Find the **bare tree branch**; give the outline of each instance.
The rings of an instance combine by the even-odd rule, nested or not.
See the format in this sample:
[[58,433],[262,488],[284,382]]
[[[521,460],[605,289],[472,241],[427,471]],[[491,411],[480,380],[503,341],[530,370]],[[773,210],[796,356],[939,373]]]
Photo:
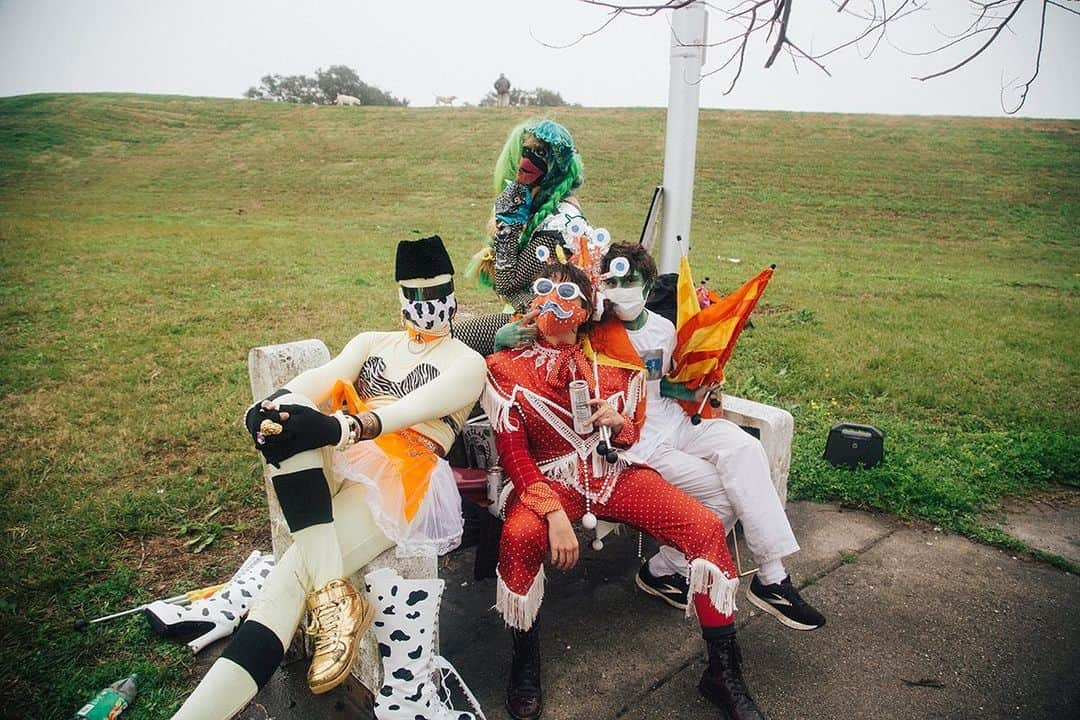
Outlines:
[[[744,64],[745,52],[748,44],[749,38],[755,27],[757,16],[757,9],[758,5],[754,5],[752,13],[746,31],[742,36],[742,41],[739,46],[738,51],[738,65],[730,83],[727,89],[722,93],[726,95],[730,94],[733,90],[737,81],[741,75]],[[730,58],[725,65],[731,62]],[[722,67],[718,71],[724,69]]]
[[1053,5],[1076,15],[1080,15],[1080,10],[1070,8],[1052,0],[1048,0],[1048,4]]
[[585,4],[608,8],[616,15],[624,12],[641,16],[652,16],[666,10],[678,10],[691,4],[696,0],[670,0],[662,4],[628,5],[600,0],[580,0]]
[[949,42],[926,51],[915,51],[900,49],[900,52],[912,56],[926,56],[936,54],[940,52],[956,45],[961,44],[980,34],[990,32],[994,32],[996,28],[992,27],[986,27],[971,31],[963,35],[957,37]]
[[966,65],[972,61],[985,51],[1005,28],[1027,0],[1016,0],[1016,4],[1006,18],[995,29],[990,39],[974,52],[958,63],[944,70],[925,76],[913,78],[918,80],[923,81],[942,76],[950,73]]
[[[715,42],[704,41],[703,47],[723,47],[722,62],[701,72],[701,79],[723,72],[731,74],[724,95],[732,93],[757,47],[755,40],[763,42],[764,68],[772,68],[781,50],[786,51],[798,73],[800,62],[809,62],[831,77],[824,60],[854,45],[864,60],[873,55],[884,41],[906,55],[913,56],[946,55],[960,50],[963,55],[944,69],[914,78],[924,82],[958,71],[986,52],[1005,32],[1014,33],[1011,23],[1027,0],[966,0],[972,17],[958,33],[952,34],[929,24],[941,37],[941,43],[926,50],[911,50],[896,46],[889,28],[917,13],[929,11],[931,0],[892,0],[896,7],[890,8],[888,0],[862,0],[855,4],[847,0],[830,0],[846,21],[861,21],[865,24],[823,51],[814,52],[812,38],[809,52],[802,49],[804,42],[798,38],[809,32],[792,23],[791,7],[794,0],[707,0],[705,5],[736,30]],[[574,41],[571,45],[606,28],[617,17],[624,14],[645,17],[690,6],[695,0],[673,0],[650,2],[639,0],[625,3],[614,0],[579,0],[585,4],[608,10],[604,23]],[[1009,110],[1002,101],[1004,112],[1015,113],[1023,105],[1038,75],[1045,38],[1047,6],[1053,6],[1075,16],[1080,16],[1080,0],[1042,0],[1042,14],[1035,56],[1035,68],[1030,78],[1022,82],[1018,78],[1002,85],[1003,98],[1007,88],[1020,88],[1018,106]],[[978,46],[967,52],[961,50],[970,41],[981,41]],[[872,39],[869,49],[860,43],[868,38]],[[549,47],[570,47],[560,46],[543,43]],[[944,0],[956,4],[960,0]]]
[[786,44],[804,58],[815,65],[830,78],[831,74],[825,66],[818,61],[816,57],[812,56],[801,49],[788,39]]
[[775,46],[765,64],[764,68],[770,68],[781,48],[786,41],[787,37],[787,29],[790,16],[791,7],[793,0],[777,0],[778,4],[778,11],[780,11],[782,5],[782,16],[780,20],[778,33]]
[[666,10],[678,10],[691,4],[696,0],[673,0],[660,4],[636,5],[629,5],[601,0],[578,0],[584,4],[606,8],[610,10],[606,19],[597,27],[581,34],[571,42],[563,44],[550,43],[539,38],[535,34],[530,27],[530,36],[538,43],[545,47],[553,49],[565,49],[575,46],[587,38],[597,34],[604,30],[622,14],[644,17],[652,16]]
[[[916,0],[904,0],[893,13],[887,14],[879,20],[876,16],[871,22],[859,35],[824,52],[816,54],[815,58],[820,60],[848,47],[856,44],[877,30],[884,30],[887,24],[896,20],[924,9],[926,4],[921,4]],[[902,12],[909,4],[913,4],[912,8],[906,12]]]
[[1043,43],[1045,32],[1046,16],[1047,6],[1050,0],[1044,0],[1042,10],[1040,23],[1039,38],[1035,59],[1035,68],[1031,77],[1019,87],[1023,87],[1017,105],[1011,110],[1007,109],[1004,104],[1004,90],[1002,94],[1002,110],[1007,114],[1015,114],[1024,104],[1031,87],[1039,73],[1043,48]]
[[538,43],[545,47],[553,49],[566,49],[574,46],[591,36],[598,34],[610,25],[619,16],[619,12],[612,12],[602,24],[590,31],[585,32],[581,34],[574,40],[568,43],[561,45],[550,43],[540,39],[534,34],[530,26],[530,37]]

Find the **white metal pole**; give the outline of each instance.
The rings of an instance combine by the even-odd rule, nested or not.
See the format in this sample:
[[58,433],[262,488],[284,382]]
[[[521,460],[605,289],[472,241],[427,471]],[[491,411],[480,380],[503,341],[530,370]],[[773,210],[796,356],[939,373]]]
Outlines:
[[678,271],[680,252],[675,238],[680,235],[685,246],[689,248],[695,164],[699,101],[699,86],[707,39],[707,12],[703,1],[699,0],[672,12],[671,16],[672,28],[670,54],[669,98],[667,115],[663,183],[663,201],[660,243],[659,270],[663,273]]

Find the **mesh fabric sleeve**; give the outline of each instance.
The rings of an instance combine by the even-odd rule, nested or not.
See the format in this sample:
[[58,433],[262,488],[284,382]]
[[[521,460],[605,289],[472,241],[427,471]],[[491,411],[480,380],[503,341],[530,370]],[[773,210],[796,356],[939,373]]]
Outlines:
[[512,316],[507,313],[497,313],[499,314],[480,315],[465,319],[454,323],[454,336],[481,355],[486,357],[494,352],[494,335],[504,325],[512,320]]

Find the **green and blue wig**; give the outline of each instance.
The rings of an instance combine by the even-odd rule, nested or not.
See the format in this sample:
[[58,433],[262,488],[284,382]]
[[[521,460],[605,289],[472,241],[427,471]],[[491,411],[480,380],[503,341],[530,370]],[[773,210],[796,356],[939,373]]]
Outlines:
[[510,132],[497,161],[494,174],[494,191],[497,195],[504,190],[507,183],[515,179],[521,160],[524,137],[526,132],[549,145],[549,170],[535,190],[532,205],[534,210],[519,240],[519,249],[525,246],[536,228],[555,211],[559,203],[581,185],[584,179],[584,171],[581,157],[575,150],[572,137],[566,127],[547,119],[528,121],[517,126]]

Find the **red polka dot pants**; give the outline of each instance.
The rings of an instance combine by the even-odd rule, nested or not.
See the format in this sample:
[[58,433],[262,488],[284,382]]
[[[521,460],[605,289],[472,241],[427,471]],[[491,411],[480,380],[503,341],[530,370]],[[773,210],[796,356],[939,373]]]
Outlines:
[[[634,466],[622,472],[611,495],[605,503],[591,503],[592,512],[601,519],[629,524],[651,535],[660,542],[678,548],[689,560],[702,559],[715,566],[728,578],[738,577],[727,549],[724,526],[717,516],[691,497],[668,483],[652,469]],[[501,537],[498,575],[512,593],[523,596],[528,593],[541,567],[549,546],[547,521],[514,498],[508,510]],[[731,615],[718,612],[704,593],[694,593],[694,603],[703,627],[721,626],[731,623]],[[577,522],[585,512],[584,497],[576,491],[552,481],[551,486],[556,492],[570,520]]]

